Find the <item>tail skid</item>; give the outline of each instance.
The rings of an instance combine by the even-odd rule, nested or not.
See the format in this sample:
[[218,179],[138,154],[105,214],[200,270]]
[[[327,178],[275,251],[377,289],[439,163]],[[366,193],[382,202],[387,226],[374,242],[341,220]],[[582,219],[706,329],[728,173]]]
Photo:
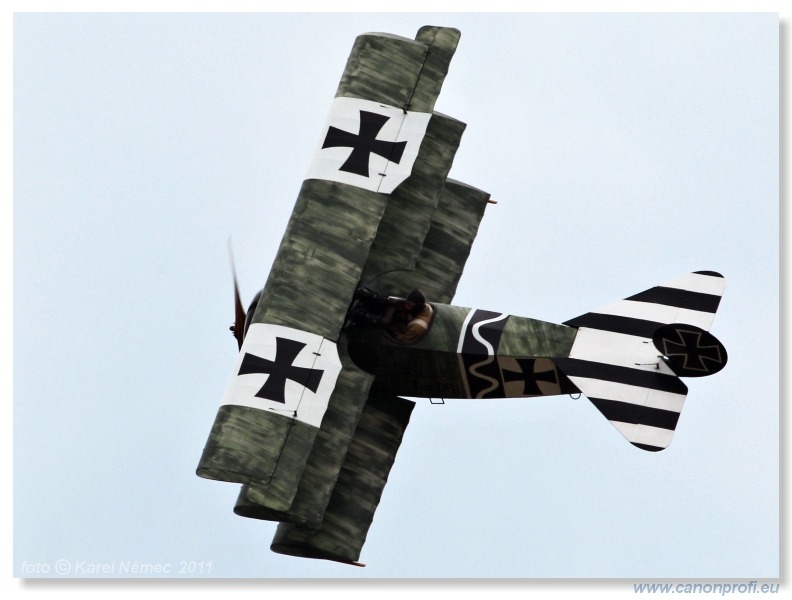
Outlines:
[[556,364],[630,443],[644,450],[657,451],[665,449],[671,442],[687,393],[687,387],[678,377],[710,375],[722,369],[727,359],[725,348],[707,331],[711,326],[725,287],[725,280],[719,273],[702,271],[690,274],[563,323],[579,329],[568,358],[556,360]]

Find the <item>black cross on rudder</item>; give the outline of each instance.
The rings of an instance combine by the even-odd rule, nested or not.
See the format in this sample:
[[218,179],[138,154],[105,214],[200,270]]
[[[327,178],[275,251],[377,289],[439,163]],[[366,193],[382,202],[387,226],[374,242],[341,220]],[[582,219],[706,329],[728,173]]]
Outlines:
[[711,365],[715,366],[716,370],[724,363],[718,344],[702,345],[702,332],[678,329],[673,332],[678,336],[679,341],[663,338],[664,354],[671,357],[681,357],[684,361],[682,367],[683,369],[708,373],[711,369]]

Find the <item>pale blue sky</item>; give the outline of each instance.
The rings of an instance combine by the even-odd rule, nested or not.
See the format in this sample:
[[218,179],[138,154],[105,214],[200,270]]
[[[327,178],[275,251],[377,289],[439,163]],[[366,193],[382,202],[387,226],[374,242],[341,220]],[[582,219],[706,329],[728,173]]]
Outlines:
[[[14,576],[52,575],[60,559],[70,566],[119,562],[170,564],[176,576],[182,561],[211,562],[211,577],[437,577],[768,579],[779,575],[778,186],[778,16],[767,14],[351,14],[17,14],[14,24]],[[231,235],[245,303],[265,280],[356,34],[379,30],[411,38],[424,23],[458,27],[462,39],[436,108],[469,124],[450,176],[491,192],[498,201],[485,216],[454,303],[560,322],[694,270],[719,270],[729,281],[712,331],[729,349],[730,365],[716,377],[694,380],[672,446],[657,455],[635,449],[583,398],[557,397],[527,400],[449,401],[441,407],[419,400],[361,556],[365,569],[281,556],[268,551],[275,525],[233,515],[238,486],[200,479],[193,473],[233,366],[232,301],[226,244]]]

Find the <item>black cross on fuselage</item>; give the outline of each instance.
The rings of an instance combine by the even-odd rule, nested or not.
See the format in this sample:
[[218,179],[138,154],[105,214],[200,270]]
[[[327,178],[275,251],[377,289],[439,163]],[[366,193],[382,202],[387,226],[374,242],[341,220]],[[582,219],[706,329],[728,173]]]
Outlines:
[[321,148],[340,147],[352,147],[352,152],[340,168],[343,171],[367,177],[369,176],[369,159],[372,152],[390,161],[399,164],[407,141],[393,142],[375,139],[378,134],[390,117],[376,113],[360,110],[360,123],[358,135],[330,126]]
[[542,396],[544,393],[538,384],[540,381],[553,384],[555,386],[559,385],[558,377],[555,371],[551,370],[536,372],[534,370],[536,359],[526,358],[518,358],[516,361],[522,370],[520,373],[503,369],[502,371],[504,383],[507,383],[519,381],[523,381],[523,387],[522,396]]
[[244,355],[238,375],[261,373],[268,375],[267,381],[254,396],[285,404],[285,388],[287,380],[292,380],[316,393],[324,371],[302,367],[295,367],[292,363],[307,344],[286,338],[276,337],[276,354],[274,362],[248,353]]

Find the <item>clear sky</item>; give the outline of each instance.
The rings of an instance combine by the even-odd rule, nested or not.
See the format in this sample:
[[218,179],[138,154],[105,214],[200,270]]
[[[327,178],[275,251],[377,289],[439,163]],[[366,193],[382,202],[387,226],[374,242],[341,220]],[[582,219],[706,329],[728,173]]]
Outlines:
[[[14,17],[14,381],[14,577],[37,577],[124,562],[168,566],[173,577],[185,566],[214,578],[334,578],[769,579],[779,576],[779,23],[777,14],[36,14]],[[245,304],[266,279],[355,36],[377,30],[412,38],[425,23],[457,27],[463,35],[435,109],[469,124],[450,176],[490,192],[498,204],[488,208],[454,303],[560,323],[693,270],[718,270],[729,282],[712,331],[728,347],[729,365],[714,377],[687,381],[690,392],[672,444],[665,452],[647,453],[630,446],[584,397],[445,402],[441,407],[419,398],[361,557],[366,569],[276,555],[268,549],[276,525],[233,515],[238,486],[198,478],[194,472],[234,363],[232,292],[226,244],[231,236]]]

